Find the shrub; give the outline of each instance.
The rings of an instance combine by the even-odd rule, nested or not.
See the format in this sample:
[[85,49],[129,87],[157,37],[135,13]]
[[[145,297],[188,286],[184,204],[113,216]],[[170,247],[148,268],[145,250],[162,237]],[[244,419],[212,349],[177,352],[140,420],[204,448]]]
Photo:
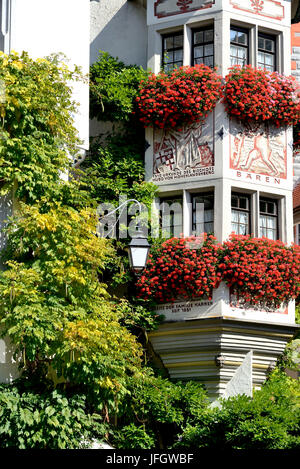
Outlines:
[[155,440],[151,431],[148,433],[142,425],[138,426],[132,423],[132,424],[123,427],[121,431],[116,433],[115,439],[116,443],[118,449],[150,449],[155,447]]
[[[205,412],[208,407],[209,401],[205,391],[200,383],[190,381],[185,383],[178,382],[174,383],[167,379],[153,376],[149,368],[145,374],[138,379],[131,379],[130,394],[123,401],[122,405],[119,410],[119,423],[118,427],[120,431],[117,435],[115,446],[122,448],[128,447],[128,442],[122,440],[126,440],[128,435],[132,444],[131,449],[144,448],[149,442],[149,436],[154,439],[154,447],[167,447],[173,443],[176,436],[181,430],[182,426],[196,422],[201,415]],[[145,432],[144,437],[142,430]],[[126,431],[123,432],[124,427]]]
[[135,65],[127,65],[105,52],[100,52],[98,59],[91,67],[90,72],[90,88],[91,92],[90,101],[91,116],[103,121],[127,121],[131,119],[134,108],[135,99],[138,93],[138,87],[141,80],[147,76],[147,72],[140,67]]
[[276,371],[260,391],[256,391],[253,398],[242,395],[223,400],[221,408],[211,409],[202,415],[194,425],[188,424],[173,447],[223,449],[300,449],[300,434],[299,381],[292,380],[282,373]]
[[70,398],[58,391],[39,394],[29,391],[22,393],[15,387],[8,385],[0,385],[0,448],[29,449],[71,449],[83,447],[84,441],[88,441],[95,437],[102,437],[105,428],[98,422],[97,416],[86,413],[85,397],[81,395],[76,395]]

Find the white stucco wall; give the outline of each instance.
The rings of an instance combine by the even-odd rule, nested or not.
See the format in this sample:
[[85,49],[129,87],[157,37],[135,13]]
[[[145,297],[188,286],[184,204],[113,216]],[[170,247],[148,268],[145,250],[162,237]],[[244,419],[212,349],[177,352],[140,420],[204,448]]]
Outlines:
[[[61,52],[67,56],[70,61],[69,65],[75,64],[82,67],[84,74],[89,72],[89,0],[11,0],[11,23],[10,48],[18,52],[25,50],[34,58],[41,57]],[[73,84],[74,92],[74,97],[80,104],[79,111],[75,117],[75,124],[81,139],[84,143],[83,147],[88,149],[89,125],[89,95],[88,84]]]
[[147,61],[147,39],[146,10],[139,1],[115,0],[90,0],[90,53],[91,63],[95,62],[98,56],[100,50],[109,52],[112,56],[116,57],[128,64],[137,64],[146,67]]

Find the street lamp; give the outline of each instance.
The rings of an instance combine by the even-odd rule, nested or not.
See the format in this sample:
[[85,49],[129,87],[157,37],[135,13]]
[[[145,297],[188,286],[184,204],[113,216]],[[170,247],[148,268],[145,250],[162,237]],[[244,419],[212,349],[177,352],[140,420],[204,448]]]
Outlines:
[[128,247],[129,262],[132,270],[138,275],[143,271],[146,265],[149,253],[150,246],[142,231],[138,230],[135,235],[132,239]]
[[[131,269],[138,275],[143,271],[146,265],[149,253],[150,247],[147,239],[141,229],[138,229],[134,235],[127,249],[128,249],[129,261]],[[104,216],[100,217],[99,221],[107,217],[116,212],[121,208],[126,205],[130,202],[137,202],[140,215],[142,212],[142,206],[136,199],[131,199],[124,202],[115,209],[110,212]],[[120,217],[118,217],[117,222],[113,225],[112,229],[114,228]],[[111,230],[109,233],[113,232]]]

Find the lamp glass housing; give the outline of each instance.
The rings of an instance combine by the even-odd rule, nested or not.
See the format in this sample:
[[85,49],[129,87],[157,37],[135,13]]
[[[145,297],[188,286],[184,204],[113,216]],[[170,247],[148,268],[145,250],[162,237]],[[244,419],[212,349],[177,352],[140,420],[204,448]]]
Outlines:
[[141,234],[131,240],[128,250],[130,266],[133,270],[138,272],[142,271],[145,267],[147,262],[149,251],[150,246],[146,238]]

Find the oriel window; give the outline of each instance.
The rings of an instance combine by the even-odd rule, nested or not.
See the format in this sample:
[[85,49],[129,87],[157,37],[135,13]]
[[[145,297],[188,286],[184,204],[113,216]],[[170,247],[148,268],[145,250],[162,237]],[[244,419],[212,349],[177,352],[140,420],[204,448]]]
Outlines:
[[232,193],[231,200],[232,227],[232,231],[237,234],[246,235],[250,234],[250,196],[244,194]]
[[192,65],[199,64],[204,64],[213,68],[214,66],[214,30],[213,26],[208,27],[193,31],[192,54]]
[[260,237],[265,237],[274,240],[278,240],[278,205],[277,201],[265,198],[260,198]]
[[249,49],[249,35],[247,30],[235,27],[231,27],[230,34],[230,56],[231,66],[237,65],[244,66],[248,63],[249,52],[248,47]]
[[165,72],[170,71],[183,65],[183,33],[174,33],[172,34],[163,36],[162,38],[163,44],[162,65]]

